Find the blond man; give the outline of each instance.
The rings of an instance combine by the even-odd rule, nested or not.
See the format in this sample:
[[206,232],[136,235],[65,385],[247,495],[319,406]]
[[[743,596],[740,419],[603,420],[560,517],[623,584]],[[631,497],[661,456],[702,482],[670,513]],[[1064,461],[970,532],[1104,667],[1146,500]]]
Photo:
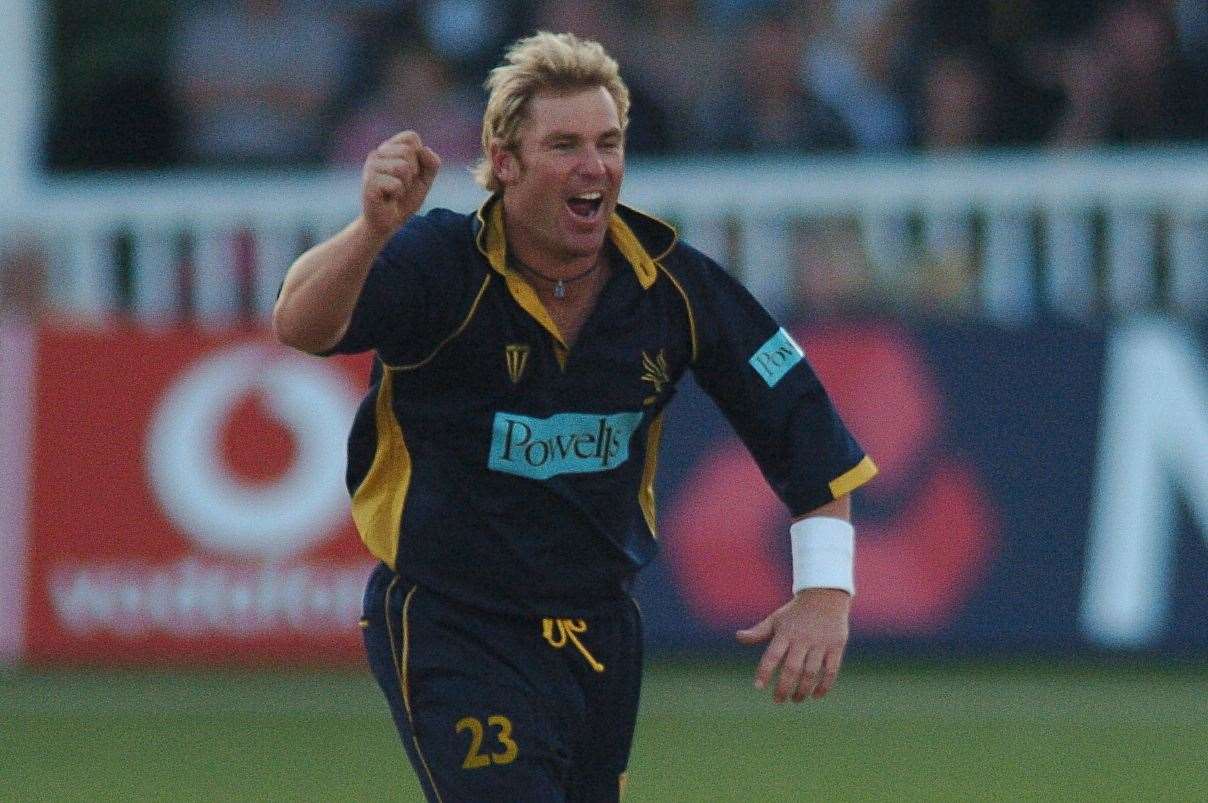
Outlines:
[[821,697],[833,684],[846,642],[852,582],[852,541],[848,495],[877,471],[838,417],[799,348],[746,291],[662,222],[620,203],[629,97],[614,62],[598,44],[564,34],[541,33],[516,42],[489,77],[479,181],[491,196],[470,215],[437,208],[418,215],[441,161],[411,130],[392,137],[367,158],[363,173],[362,214],[342,232],[300,257],[288,273],[273,317],[277,335],[286,344],[317,354],[376,351],[374,379],[350,435],[348,480],[354,520],[368,549],[381,561],[367,585],[363,626],[370,661],[423,790],[430,800],[617,800],[636,722],[642,658],[640,619],[628,591],[635,573],[657,553],[653,482],[665,406],[688,368],[724,411],[791,512],[794,585],[783,606],[737,637],[746,644],[769,642],[755,675],[760,688],[773,683],[776,702]]

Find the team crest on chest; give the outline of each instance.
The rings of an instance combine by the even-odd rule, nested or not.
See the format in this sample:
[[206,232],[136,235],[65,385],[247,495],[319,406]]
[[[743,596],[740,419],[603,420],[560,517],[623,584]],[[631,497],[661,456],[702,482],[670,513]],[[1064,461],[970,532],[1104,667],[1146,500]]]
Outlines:
[[513,384],[517,384],[523,377],[526,369],[530,353],[530,345],[513,343],[505,345],[505,362],[510,380]]
[[661,348],[653,359],[646,351],[642,352],[643,373],[640,380],[652,383],[654,394],[646,398],[642,404],[647,405],[652,404],[663,389],[670,381],[669,371],[664,351]]

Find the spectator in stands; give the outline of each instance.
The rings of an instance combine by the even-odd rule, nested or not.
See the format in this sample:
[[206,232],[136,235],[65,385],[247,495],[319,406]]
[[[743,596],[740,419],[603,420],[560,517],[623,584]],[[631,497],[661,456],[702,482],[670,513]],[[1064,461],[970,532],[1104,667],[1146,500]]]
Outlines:
[[505,46],[517,36],[529,32],[530,0],[413,0],[419,31],[434,53],[449,66],[456,78],[468,87],[480,88],[483,75],[497,63]]
[[976,146],[1027,146],[1039,143],[1060,113],[1063,100],[1057,76],[1072,44],[1098,16],[1098,6],[1108,0],[1013,0],[1007,4],[998,0],[914,0],[907,49],[912,66],[910,75],[916,124],[915,147],[921,146],[924,98],[929,83],[937,80],[940,67],[951,78],[953,63],[937,64],[935,54],[959,54],[976,74],[971,80],[980,86],[982,95],[981,126],[976,138]]
[[1110,143],[1135,144],[1203,138],[1208,134],[1205,118],[1204,90],[1200,81],[1178,51],[1175,26],[1169,12],[1142,0],[1126,0],[1108,9],[1095,29],[1095,50],[1111,91],[1110,109],[1102,139]]
[[649,95],[639,102],[642,107],[660,109],[666,129],[666,150],[689,151],[699,146],[708,129],[701,102],[704,88],[717,86],[723,77],[722,61],[716,57],[717,37],[704,23],[700,11],[701,0],[652,0],[631,5],[632,12],[624,15],[626,24],[618,49],[621,63],[633,72],[625,78],[631,87],[638,85]]
[[385,62],[399,51],[422,43],[422,33],[417,14],[416,3],[409,0],[342,0],[337,4],[332,4],[351,44],[345,71],[337,78],[338,84],[332,103],[332,121],[337,121],[349,114],[378,89]]
[[186,118],[185,147],[189,160],[211,164],[274,165],[314,162],[321,158],[325,114],[339,76],[343,73],[351,43],[343,26],[324,12],[326,5],[285,0],[222,0],[205,6],[184,5],[173,44],[173,84]]
[[743,152],[830,151],[852,149],[856,142],[837,112],[810,92],[800,79],[800,66],[805,58],[806,22],[800,14],[771,11],[756,17],[740,32],[736,47],[737,61],[732,66],[729,85],[708,116],[715,124],[711,145],[719,149]]
[[986,72],[978,60],[968,52],[949,52],[938,54],[928,62],[923,72],[919,129],[919,144],[925,152],[937,152],[973,149],[985,144],[988,133],[988,121],[992,96]]
[[788,5],[784,0],[702,0],[702,9],[709,24],[716,29],[720,30],[741,24],[752,16],[771,11],[781,10]]
[[878,150],[900,149],[909,145],[911,131],[909,116],[898,83],[904,75],[907,58],[905,31],[909,24],[913,0],[835,0],[819,5],[817,25],[801,66],[803,80],[813,93],[839,113],[861,149]]
[[1111,5],[1074,42],[1063,47],[1056,71],[1063,100],[1062,110],[1046,137],[1050,144],[1062,147],[1084,147],[1099,144],[1150,144],[1208,138],[1208,118],[1202,79],[1185,50],[1180,52],[1173,18],[1157,6],[1136,0],[1127,0]]
[[446,66],[425,46],[417,45],[402,50],[384,63],[376,89],[345,119],[337,125],[328,160],[335,165],[360,167],[369,153],[380,143],[402,130],[413,129],[426,131],[425,142],[447,163],[471,163],[481,154],[481,109],[471,96],[452,82]]
[[[627,15],[619,0],[536,0],[533,5],[533,27],[540,30],[555,31],[566,31],[597,41],[611,52],[623,46],[627,32],[621,19]],[[647,12],[643,8],[634,15],[645,22]]]
[[1180,52],[1181,56],[1204,77],[1208,72],[1208,8],[1202,0],[1171,0],[1173,21],[1177,29]]
[[[925,64],[922,75],[919,144],[925,152],[942,155],[965,153],[990,143],[993,94],[989,72],[981,60],[970,51],[939,52]],[[907,304],[930,315],[942,315],[972,311],[979,268],[971,230],[966,219],[954,218],[936,226],[918,252],[912,269],[903,274],[903,284],[895,290]]]
[[167,84],[163,43],[174,18],[173,0],[147,0],[122,4],[122,14],[113,13],[114,4],[105,0],[74,0],[70,3],[31,3],[5,7],[4,25],[15,24],[7,17],[19,8],[53,8],[54,34],[46,37],[46,44],[56,47],[48,60],[55,68],[46,85],[54,90],[46,99],[51,116],[46,145],[46,161],[52,169],[81,170],[110,169],[152,169],[179,162],[180,118]]
[[1060,53],[1054,53],[1050,60],[1055,68],[1052,73],[1062,94],[1062,102],[1059,113],[1046,138],[1049,144],[1061,148],[1086,147],[1102,141],[1106,134],[1112,106],[1111,88],[1107,74],[1103,69],[1088,38],[1083,38],[1063,48]]

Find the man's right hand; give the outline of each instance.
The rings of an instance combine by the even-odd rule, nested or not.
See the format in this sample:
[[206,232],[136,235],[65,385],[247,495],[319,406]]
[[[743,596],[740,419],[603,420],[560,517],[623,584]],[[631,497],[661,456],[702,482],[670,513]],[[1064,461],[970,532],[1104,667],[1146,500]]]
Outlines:
[[357,301],[374,259],[386,242],[422,205],[440,168],[441,160],[413,131],[405,131],[384,142],[369,155],[363,169],[362,194],[362,214],[343,230],[308,250],[295,260],[287,272],[273,313],[273,328],[280,342],[306,352],[321,353],[334,347],[347,331]]
[[441,164],[440,158],[434,151],[423,144],[418,134],[413,131],[404,131],[384,142],[373,151],[366,160],[363,170],[362,193],[362,212],[366,224],[375,236],[383,240],[389,238],[413,214],[419,210],[431,188]]

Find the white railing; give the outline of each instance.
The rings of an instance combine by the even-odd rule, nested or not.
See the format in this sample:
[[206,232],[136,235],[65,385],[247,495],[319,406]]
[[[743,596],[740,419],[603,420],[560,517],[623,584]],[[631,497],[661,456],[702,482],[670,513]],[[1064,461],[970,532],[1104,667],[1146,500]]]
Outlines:
[[[1045,310],[1072,317],[1160,309],[1197,317],[1208,315],[1208,150],[1069,154],[1008,154],[955,158],[740,160],[699,159],[630,165],[623,200],[677,223],[683,238],[725,262],[764,301],[782,309],[793,288],[792,233],[801,220],[844,218],[854,219],[871,264],[888,287],[905,285],[921,254],[955,248],[977,255],[976,303],[983,314],[1005,322],[1025,320]],[[29,198],[0,200],[0,240],[33,236],[51,252],[49,288],[55,305],[83,315],[102,315],[124,306],[149,321],[176,313],[184,284],[190,286],[194,311],[203,319],[224,320],[245,310],[261,315],[269,309],[284,270],[303,246],[338,230],[357,212],[360,177],[350,173],[208,175],[176,173],[151,176],[46,180]],[[431,204],[469,211],[484,199],[463,168],[445,168],[429,198]]]

